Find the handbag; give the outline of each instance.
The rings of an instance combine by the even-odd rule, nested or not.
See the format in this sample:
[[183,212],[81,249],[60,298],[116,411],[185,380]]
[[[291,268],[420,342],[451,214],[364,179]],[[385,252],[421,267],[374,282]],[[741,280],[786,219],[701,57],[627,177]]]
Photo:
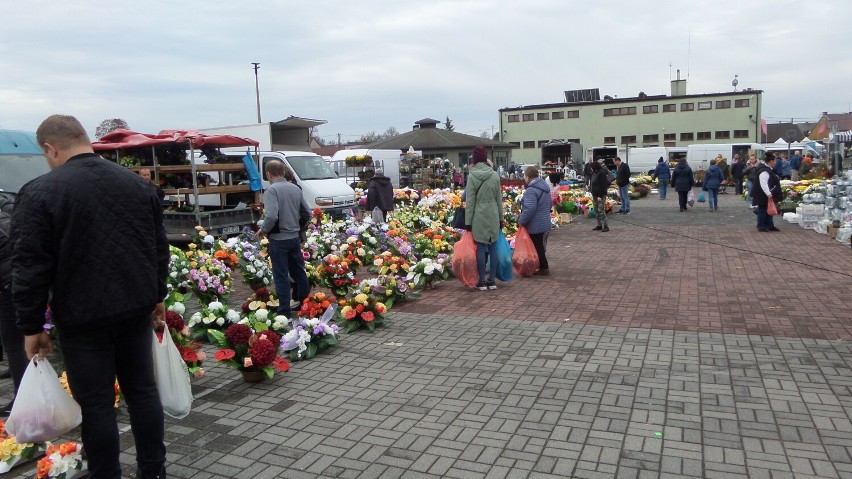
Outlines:
[[[451,221],[450,226],[457,229],[463,229],[469,231],[472,229],[472,222],[470,226],[466,225],[465,210],[465,206],[460,206],[456,207],[453,218]],[[480,183],[476,190],[474,194],[474,199],[478,194],[478,192],[481,187],[483,183]]]
[[768,196],[767,210],[767,214],[771,216],[775,216],[778,215],[778,211],[774,200],[771,196],[769,198]]
[[164,413],[176,419],[182,419],[189,414],[193,398],[191,388],[190,379],[187,367],[171,336],[167,327],[163,333],[163,341],[159,341],[155,332],[152,332],[153,343],[152,341],[155,379]]

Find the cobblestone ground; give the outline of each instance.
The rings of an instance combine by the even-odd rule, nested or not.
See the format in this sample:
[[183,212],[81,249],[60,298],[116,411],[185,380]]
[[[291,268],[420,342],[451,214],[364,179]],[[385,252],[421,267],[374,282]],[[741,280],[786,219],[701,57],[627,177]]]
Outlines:
[[[552,233],[548,247],[552,273],[549,277],[519,278],[488,292],[466,290],[454,279],[424,293],[420,299],[394,306],[389,327],[372,334],[360,332],[344,336],[340,347],[311,361],[294,364],[290,372],[255,386],[244,383],[236,371],[208,363],[208,375],[194,382],[194,411],[182,421],[167,420],[169,476],[192,478],[338,477],[343,478],[490,478],[519,477],[634,478],[680,477],[773,478],[852,477],[852,308],[852,254],[849,246],[779,221],[780,233],[757,233],[754,215],[734,195],[722,195],[719,213],[710,213],[700,204],[686,213],[678,213],[676,200],[659,201],[656,197],[634,202],[632,215],[612,215],[609,233],[592,232],[593,222],[583,218]],[[134,448],[125,407],[119,410],[125,475],[133,476]],[[34,477],[31,465],[13,470],[11,477]],[[9,399],[8,380],[0,391]],[[67,437],[79,439],[79,429]]]

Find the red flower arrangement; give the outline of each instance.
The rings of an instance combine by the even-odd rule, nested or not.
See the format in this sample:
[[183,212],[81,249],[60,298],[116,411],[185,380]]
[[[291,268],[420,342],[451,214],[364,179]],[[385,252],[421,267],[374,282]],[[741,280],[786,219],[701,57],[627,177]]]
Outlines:
[[332,303],[336,302],[336,298],[322,292],[318,292],[305,299],[297,315],[301,317],[314,318],[321,316]]
[[271,379],[276,371],[285,372],[289,369],[289,364],[284,358],[279,356],[281,337],[272,330],[254,330],[247,325],[238,323],[230,326],[223,332],[210,329],[207,334],[222,348],[215,353],[214,358],[218,361],[244,372],[263,372]]
[[[201,345],[192,339],[190,332],[181,315],[174,311],[167,311],[165,321],[167,327],[178,350],[187,366],[189,372],[192,376],[200,378],[205,374],[202,364],[206,357],[206,353],[201,349]],[[164,330],[160,329],[156,331],[158,340],[162,342]]]
[[343,257],[335,254],[329,254],[324,257],[318,271],[322,284],[330,289],[332,293],[338,296],[346,296],[350,288],[357,283],[354,270],[350,268],[350,262]]
[[339,313],[345,321],[344,331],[348,333],[361,328],[367,329],[372,332],[376,326],[384,326],[386,322],[384,314],[387,310],[386,305],[378,301],[373,297],[361,293],[346,300],[340,300],[339,304],[342,308]]

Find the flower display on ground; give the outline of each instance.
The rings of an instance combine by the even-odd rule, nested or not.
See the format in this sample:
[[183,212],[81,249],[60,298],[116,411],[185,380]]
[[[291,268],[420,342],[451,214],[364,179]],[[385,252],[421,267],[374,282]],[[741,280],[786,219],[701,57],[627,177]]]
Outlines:
[[227,307],[224,303],[217,301],[213,301],[202,306],[201,310],[193,314],[189,320],[189,327],[193,338],[203,337],[208,329],[217,329],[221,330],[225,329],[228,325],[239,322],[241,318],[239,313]]
[[169,245],[170,257],[167,280],[167,290],[170,296],[173,292],[184,293],[189,292],[190,284],[189,275],[190,269],[190,265],[184,252],[174,246]]
[[[339,344],[338,333],[338,325],[329,322],[335,315],[336,304],[329,304],[321,317],[307,315],[296,317],[291,320],[290,329],[281,339],[281,348],[285,351],[289,351],[290,359],[294,361],[314,358],[317,353]],[[303,311],[309,303],[310,298],[308,298],[303,305]],[[326,299],[323,303],[328,302]]]
[[379,276],[362,280],[358,285],[355,292],[366,294],[374,297],[378,301],[385,304],[388,309],[394,304],[414,295],[408,283],[400,277],[395,275],[379,275]]
[[323,285],[329,289],[334,294],[338,296],[345,296],[351,287],[356,283],[354,271],[350,268],[350,262],[340,255],[334,254],[329,254],[322,258],[322,262],[319,270],[319,274]]
[[298,316],[312,318],[320,316],[324,312],[333,304],[335,304],[337,300],[334,296],[327,295],[323,292],[318,292],[311,295],[305,299],[297,313]]
[[51,478],[67,479],[74,476],[82,470],[83,462],[81,453],[82,445],[74,442],[68,442],[58,445],[49,445],[43,458],[38,461],[37,468],[36,479]]
[[276,310],[279,305],[279,301],[271,291],[267,288],[257,288],[251,296],[246,299],[241,308],[243,313],[248,314],[259,309],[267,309],[272,311]]
[[410,268],[406,277],[406,281],[412,281],[417,287],[430,286],[436,282],[446,280],[450,275],[450,264],[449,255],[441,253],[434,259],[427,257],[422,258]]
[[244,372],[264,372],[268,378],[274,377],[275,372],[286,372],[290,366],[284,357],[279,356],[281,338],[276,332],[266,329],[261,329],[262,325],[254,329],[245,324],[232,324],[224,332],[212,329],[207,332],[214,343],[220,347],[213,357],[218,361]]
[[193,248],[194,244],[190,244],[186,256],[190,266],[188,275],[189,279],[189,286],[201,303],[208,303],[223,298],[229,294],[232,288],[231,279],[231,269],[223,261],[204,251]]
[[402,256],[396,255],[389,251],[386,251],[375,257],[373,264],[373,271],[381,275],[391,275],[406,274],[410,267],[410,265],[406,258]]
[[5,429],[5,420],[0,419],[0,474],[7,472],[19,462],[34,459],[45,447],[43,443],[18,443],[14,436],[10,436]]
[[339,314],[342,319],[344,331],[348,333],[358,329],[366,329],[372,332],[378,326],[382,326],[386,325],[386,319],[384,315],[387,310],[386,305],[363,293],[360,293],[348,299],[340,300],[339,303],[342,307]]

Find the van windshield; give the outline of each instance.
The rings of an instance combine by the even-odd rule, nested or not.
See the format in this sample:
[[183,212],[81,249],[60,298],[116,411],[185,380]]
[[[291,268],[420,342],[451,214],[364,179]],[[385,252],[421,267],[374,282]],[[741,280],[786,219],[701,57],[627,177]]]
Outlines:
[[328,164],[325,159],[319,156],[286,156],[287,161],[293,169],[297,176],[302,180],[334,179],[338,177],[334,170]]
[[51,171],[45,156],[10,156],[0,155],[0,184],[0,190],[10,192],[17,193],[23,185],[35,178]]

